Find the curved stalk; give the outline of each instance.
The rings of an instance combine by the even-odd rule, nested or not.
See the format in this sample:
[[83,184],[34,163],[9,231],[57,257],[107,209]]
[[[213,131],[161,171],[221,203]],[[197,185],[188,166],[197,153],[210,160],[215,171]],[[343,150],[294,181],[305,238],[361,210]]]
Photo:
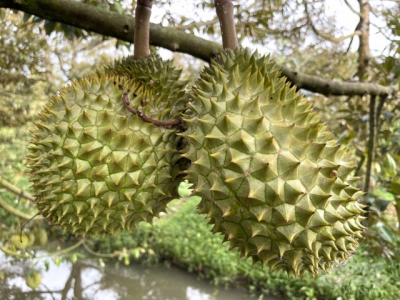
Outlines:
[[77,248],[82,245],[85,241],[83,238],[82,240],[81,240],[75,244],[67,248],[40,256],[36,257],[32,257],[32,256],[19,253],[6,248],[1,245],[0,246],[0,250],[7,254],[11,255],[15,257],[21,258],[25,258],[29,259],[30,258],[34,258],[38,259],[47,258],[53,256],[65,254]]
[[33,196],[19,188],[14,185],[10,182],[6,180],[0,175],[0,185],[4,186],[5,188],[16,195],[24,198],[28,200],[33,201],[35,200]]
[[86,251],[90,254],[97,257],[104,258],[113,258],[117,256],[118,255],[112,254],[105,254],[96,252],[90,249],[84,241],[83,245]]
[[44,217],[33,215],[33,216],[20,211],[7,203],[2,199],[0,197],[0,206],[5,210],[13,215],[27,220],[31,220],[32,218],[36,217],[36,220],[42,220],[43,218]]

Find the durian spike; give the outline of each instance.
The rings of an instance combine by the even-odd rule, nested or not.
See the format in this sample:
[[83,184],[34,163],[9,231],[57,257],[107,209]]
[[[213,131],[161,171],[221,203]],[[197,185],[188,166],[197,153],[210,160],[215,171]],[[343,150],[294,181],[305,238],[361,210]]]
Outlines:
[[223,48],[228,49],[235,50],[238,46],[235,24],[234,20],[233,5],[231,0],[215,0],[215,5],[216,11],[220,24],[223,43]]

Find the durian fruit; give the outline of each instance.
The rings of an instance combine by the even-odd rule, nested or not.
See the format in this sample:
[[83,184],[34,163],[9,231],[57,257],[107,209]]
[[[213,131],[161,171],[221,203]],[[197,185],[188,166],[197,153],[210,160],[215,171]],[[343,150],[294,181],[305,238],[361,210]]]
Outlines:
[[27,247],[30,247],[34,245],[36,238],[34,233],[32,232],[28,232],[27,234],[28,240],[29,242]]
[[46,245],[48,241],[48,236],[46,230],[42,228],[41,228],[34,232],[35,236],[35,245],[41,246],[42,247]]
[[193,162],[187,172],[187,179],[195,185],[194,194],[203,197],[197,209],[208,218],[213,225],[212,232],[224,234],[224,241],[230,241],[230,248],[238,248],[242,256],[276,269],[300,275],[307,271],[316,274],[320,270],[330,269],[333,263],[339,263],[347,258],[357,248],[363,227],[361,224],[363,209],[356,199],[364,193],[354,186],[357,179],[349,175],[355,167],[345,148],[338,146],[307,101],[284,79],[270,57],[261,57],[244,49],[233,50],[226,50],[212,61],[211,65],[203,70],[193,89],[190,102],[191,113],[185,120],[189,125],[189,130],[181,134],[188,141],[189,149],[182,155]]
[[23,250],[30,246],[30,241],[28,235],[24,234],[26,233],[18,234],[20,233],[15,233],[11,235],[10,241],[13,246],[17,249],[19,250]]
[[[95,76],[90,76],[74,82],[51,98],[50,103],[46,105],[32,133],[34,137],[28,162],[30,166],[37,207],[40,213],[52,223],[60,225],[64,231],[80,235],[90,235],[102,233],[113,233],[120,229],[130,229],[136,227],[140,221],[152,222],[153,217],[165,211],[167,203],[177,195],[176,190],[181,172],[174,162],[180,158],[175,146],[177,138],[174,129],[160,126],[147,122],[148,118],[166,122],[177,118],[178,112],[173,111],[174,105],[184,93],[185,83],[178,80],[181,71],[173,70],[170,63],[159,63],[159,57],[150,56],[146,59],[125,61]],[[130,102],[130,106],[141,113],[133,114],[123,105],[123,96]]]
[[35,271],[30,271],[28,275],[25,277],[26,285],[32,289],[34,289],[38,288],[41,283],[42,279],[42,275],[39,273]]

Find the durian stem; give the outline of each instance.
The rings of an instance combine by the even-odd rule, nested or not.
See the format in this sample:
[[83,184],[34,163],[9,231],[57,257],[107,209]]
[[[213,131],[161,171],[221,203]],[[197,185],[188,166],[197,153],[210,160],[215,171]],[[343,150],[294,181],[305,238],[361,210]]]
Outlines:
[[90,249],[84,241],[83,245],[84,247],[88,253],[97,257],[104,258],[113,258],[117,255],[113,254],[104,254],[96,252]]
[[228,49],[235,50],[238,46],[234,17],[234,7],[231,0],[215,0],[215,5],[216,11],[220,24],[223,43],[223,48]]
[[0,250],[5,253],[14,257],[21,258],[30,258],[32,257],[24,254],[21,254],[15,251],[13,251],[7,248],[2,246],[1,244],[0,246]]
[[[29,215],[22,212],[5,202],[4,200],[0,198],[0,205],[2,208],[15,216],[28,220],[32,219],[32,217],[36,217],[36,215],[32,216],[33,215]],[[40,216],[35,220],[41,220],[44,218]]]
[[6,180],[0,175],[0,185],[4,186],[5,188],[16,195],[24,198],[28,200],[33,201],[35,200],[34,197],[27,193],[21,189],[17,187],[8,181]]
[[[83,239],[81,240],[75,244],[67,248],[40,256],[36,257],[34,257],[37,259],[47,258],[52,256],[61,255],[65,254],[77,248],[83,244],[85,240],[86,239]],[[27,255],[13,251],[7,248],[0,245],[0,250],[7,254],[11,255],[15,257],[23,258],[35,258],[31,255]]]
[[150,19],[153,0],[138,0],[135,12],[135,17],[134,40],[134,59],[142,59],[150,55],[149,47],[150,41]]
[[375,139],[377,139],[377,137],[379,134],[381,126],[381,121],[380,117],[382,112],[383,107],[388,97],[388,95],[381,95],[383,96],[379,96],[379,102],[377,106],[376,113],[376,132]]
[[372,171],[372,164],[374,159],[375,145],[375,139],[376,127],[375,123],[376,119],[376,95],[371,95],[370,97],[369,112],[369,135],[368,144],[367,149],[368,147],[368,153],[366,171],[364,186],[364,191],[368,193],[369,188],[370,184],[370,180]]
[[176,119],[171,121],[162,121],[153,119],[147,116],[140,110],[134,109],[130,104],[128,97],[128,93],[124,91],[122,98],[123,103],[127,110],[134,114],[135,114],[140,117],[143,121],[151,123],[155,125],[167,128],[169,128],[180,125],[181,124],[181,120],[180,119]]
[[37,257],[38,259],[43,258],[45,258],[58,255],[62,255],[67,253],[81,246],[85,241],[85,240],[83,237],[80,241],[73,245],[67,248],[57,251],[49,253],[45,255],[39,256]]

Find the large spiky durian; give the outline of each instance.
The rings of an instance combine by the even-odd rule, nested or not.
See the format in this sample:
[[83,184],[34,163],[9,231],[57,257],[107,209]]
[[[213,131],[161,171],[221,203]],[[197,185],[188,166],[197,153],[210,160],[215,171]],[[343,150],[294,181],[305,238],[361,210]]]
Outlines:
[[177,118],[179,112],[171,110],[183,95],[185,83],[179,80],[180,71],[173,68],[172,62],[164,62],[157,56],[150,56],[138,61],[128,59],[116,64],[114,68],[109,68],[103,73],[76,81],[53,96],[42,112],[33,132],[34,138],[30,151],[29,162],[36,199],[36,205],[41,214],[54,224],[59,224],[63,230],[83,235],[114,232],[119,229],[130,229],[143,220],[149,222],[161,212],[165,211],[166,205],[176,195],[172,192],[179,181],[179,171],[175,170],[175,161],[179,158],[175,146],[177,137],[174,130],[152,124],[133,114],[123,105],[122,98],[126,91],[131,106],[150,118],[163,121]]
[[187,172],[188,178],[195,186],[195,194],[203,197],[198,208],[214,225],[212,231],[222,233],[232,248],[238,247],[242,255],[275,269],[279,269],[298,275],[308,271],[314,274],[320,269],[327,270],[335,263],[345,260],[357,247],[360,236],[363,209],[356,199],[363,193],[353,186],[357,179],[349,175],[354,167],[345,150],[336,144],[307,101],[288,84],[269,57],[260,57],[256,54],[252,55],[247,49],[225,50],[205,69],[194,86],[190,105],[193,114],[184,120],[189,124],[189,130],[183,134],[190,146],[188,152],[182,155],[193,162]]

